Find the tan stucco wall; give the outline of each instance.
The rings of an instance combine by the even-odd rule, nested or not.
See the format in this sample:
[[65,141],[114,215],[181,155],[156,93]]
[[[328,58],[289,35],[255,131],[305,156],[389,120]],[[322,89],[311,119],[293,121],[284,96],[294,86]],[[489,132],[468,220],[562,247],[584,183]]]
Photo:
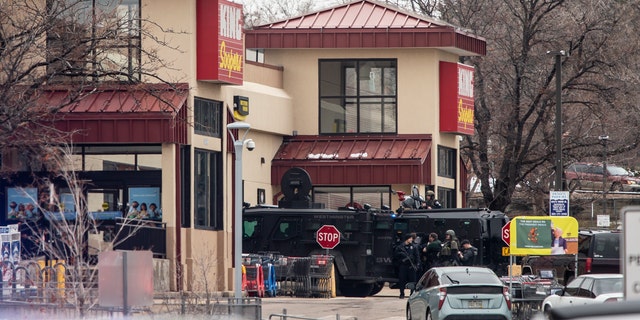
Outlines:
[[[284,67],[284,79],[283,83],[285,90],[295,102],[293,113],[294,130],[303,135],[315,135],[319,133],[318,124],[319,120],[318,59],[350,59],[387,58],[398,59],[398,134],[431,134],[433,142],[431,152],[432,181],[436,184],[456,190],[455,180],[437,176],[437,145],[458,149],[459,144],[458,135],[439,132],[439,61],[457,62],[457,56],[435,49],[363,49],[347,50],[307,49],[303,50],[279,49],[265,50],[265,63]],[[462,202],[462,195],[458,192],[457,201],[459,207]]]
[[[249,96],[250,113],[245,121],[251,124],[251,130],[246,138],[255,140],[256,147],[254,151],[243,150],[244,201],[257,204],[257,189],[265,189],[267,204],[272,204],[273,196],[280,186],[271,187],[271,160],[282,142],[282,137],[290,134],[313,135],[318,134],[318,59],[377,58],[396,58],[398,62],[398,134],[432,134],[433,142],[431,153],[432,181],[438,185],[456,189],[453,179],[446,179],[436,176],[437,160],[437,145],[442,145],[457,149],[459,141],[456,135],[439,133],[438,61],[457,61],[457,56],[436,49],[392,49],[328,50],[315,49],[295,50],[269,50],[265,52],[266,63],[277,68],[244,63],[244,83],[240,85],[226,85],[196,81],[196,23],[195,0],[176,1],[166,0],[142,0],[142,16],[156,22],[164,29],[174,31],[167,34],[153,24],[146,24],[152,36],[143,38],[143,45],[148,50],[154,50],[167,64],[166,68],[158,67],[158,75],[169,82],[187,82],[191,88],[188,102],[189,116],[192,120],[193,96],[223,101],[225,112],[233,109],[233,95]],[[208,272],[207,282],[215,284],[216,291],[233,291],[233,218],[232,213],[234,202],[232,189],[233,175],[233,158],[231,153],[226,153],[226,129],[221,139],[196,135],[190,126],[188,140],[193,152],[195,148],[224,152],[225,223],[223,231],[195,229],[182,229],[180,262],[185,272],[183,283],[189,285],[189,289],[197,289],[197,279],[202,271],[204,257],[210,257],[205,264],[214,268]],[[163,146],[163,218],[168,227],[167,247],[172,249],[176,245],[175,226],[175,182],[177,174],[174,162],[178,151],[175,146]],[[393,185],[394,190],[411,190],[409,185]],[[392,195],[392,208],[398,208],[397,197]],[[154,41],[154,37],[169,44],[166,48]],[[169,251],[169,258],[176,259],[176,251]],[[172,273],[176,271],[175,264],[171,263]],[[191,198],[183,200],[193,202],[194,189]],[[458,206],[463,197],[458,193]],[[154,79],[148,78],[144,81],[158,82]]]

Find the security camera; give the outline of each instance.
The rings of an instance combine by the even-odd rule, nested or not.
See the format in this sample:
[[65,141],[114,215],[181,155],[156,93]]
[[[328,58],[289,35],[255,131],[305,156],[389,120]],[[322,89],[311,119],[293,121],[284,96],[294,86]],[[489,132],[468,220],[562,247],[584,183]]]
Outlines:
[[248,139],[246,142],[246,146],[249,151],[253,151],[255,148],[255,143],[252,139]]

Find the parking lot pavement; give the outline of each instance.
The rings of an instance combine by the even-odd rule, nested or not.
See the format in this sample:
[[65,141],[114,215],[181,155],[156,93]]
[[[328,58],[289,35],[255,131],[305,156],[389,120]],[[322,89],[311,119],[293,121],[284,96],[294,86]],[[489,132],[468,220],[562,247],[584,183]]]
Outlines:
[[393,320],[405,319],[405,307],[407,299],[398,299],[399,291],[396,289],[385,288],[375,296],[363,298],[350,298],[346,297],[326,298],[310,298],[280,297],[266,298],[262,299],[262,319],[269,319],[278,320],[282,318],[275,315],[285,314],[291,316],[316,319],[335,319],[346,320],[350,319]]

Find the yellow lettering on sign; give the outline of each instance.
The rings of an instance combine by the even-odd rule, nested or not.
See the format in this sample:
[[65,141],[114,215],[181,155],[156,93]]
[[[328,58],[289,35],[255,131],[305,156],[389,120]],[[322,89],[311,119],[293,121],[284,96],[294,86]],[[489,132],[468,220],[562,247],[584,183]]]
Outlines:
[[464,107],[462,99],[460,99],[458,105],[458,122],[460,122],[466,124],[473,124],[474,120],[474,112],[473,108],[468,108]]
[[220,59],[219,68],[225,70],[229,70],[229,76],[231,76],[231,72],[234,71],[241,72],[242,66],[243,57],[241,54],[235,53],[231,51],[226,52],[226,43],[222,40],[220,47],[220,53],[219,51]]
[[510,247],[502,247],[502,256],[509,256],[510,254]]

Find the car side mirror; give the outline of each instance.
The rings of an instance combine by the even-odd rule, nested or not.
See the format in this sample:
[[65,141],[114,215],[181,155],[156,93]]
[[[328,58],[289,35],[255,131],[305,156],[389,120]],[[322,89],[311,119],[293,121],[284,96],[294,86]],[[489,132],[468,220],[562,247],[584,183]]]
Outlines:
[[410,282],[405,285],[405,288],[410,290],[413,291],[415,290],[417,286],[416,287],[416,283],[412,282]]

